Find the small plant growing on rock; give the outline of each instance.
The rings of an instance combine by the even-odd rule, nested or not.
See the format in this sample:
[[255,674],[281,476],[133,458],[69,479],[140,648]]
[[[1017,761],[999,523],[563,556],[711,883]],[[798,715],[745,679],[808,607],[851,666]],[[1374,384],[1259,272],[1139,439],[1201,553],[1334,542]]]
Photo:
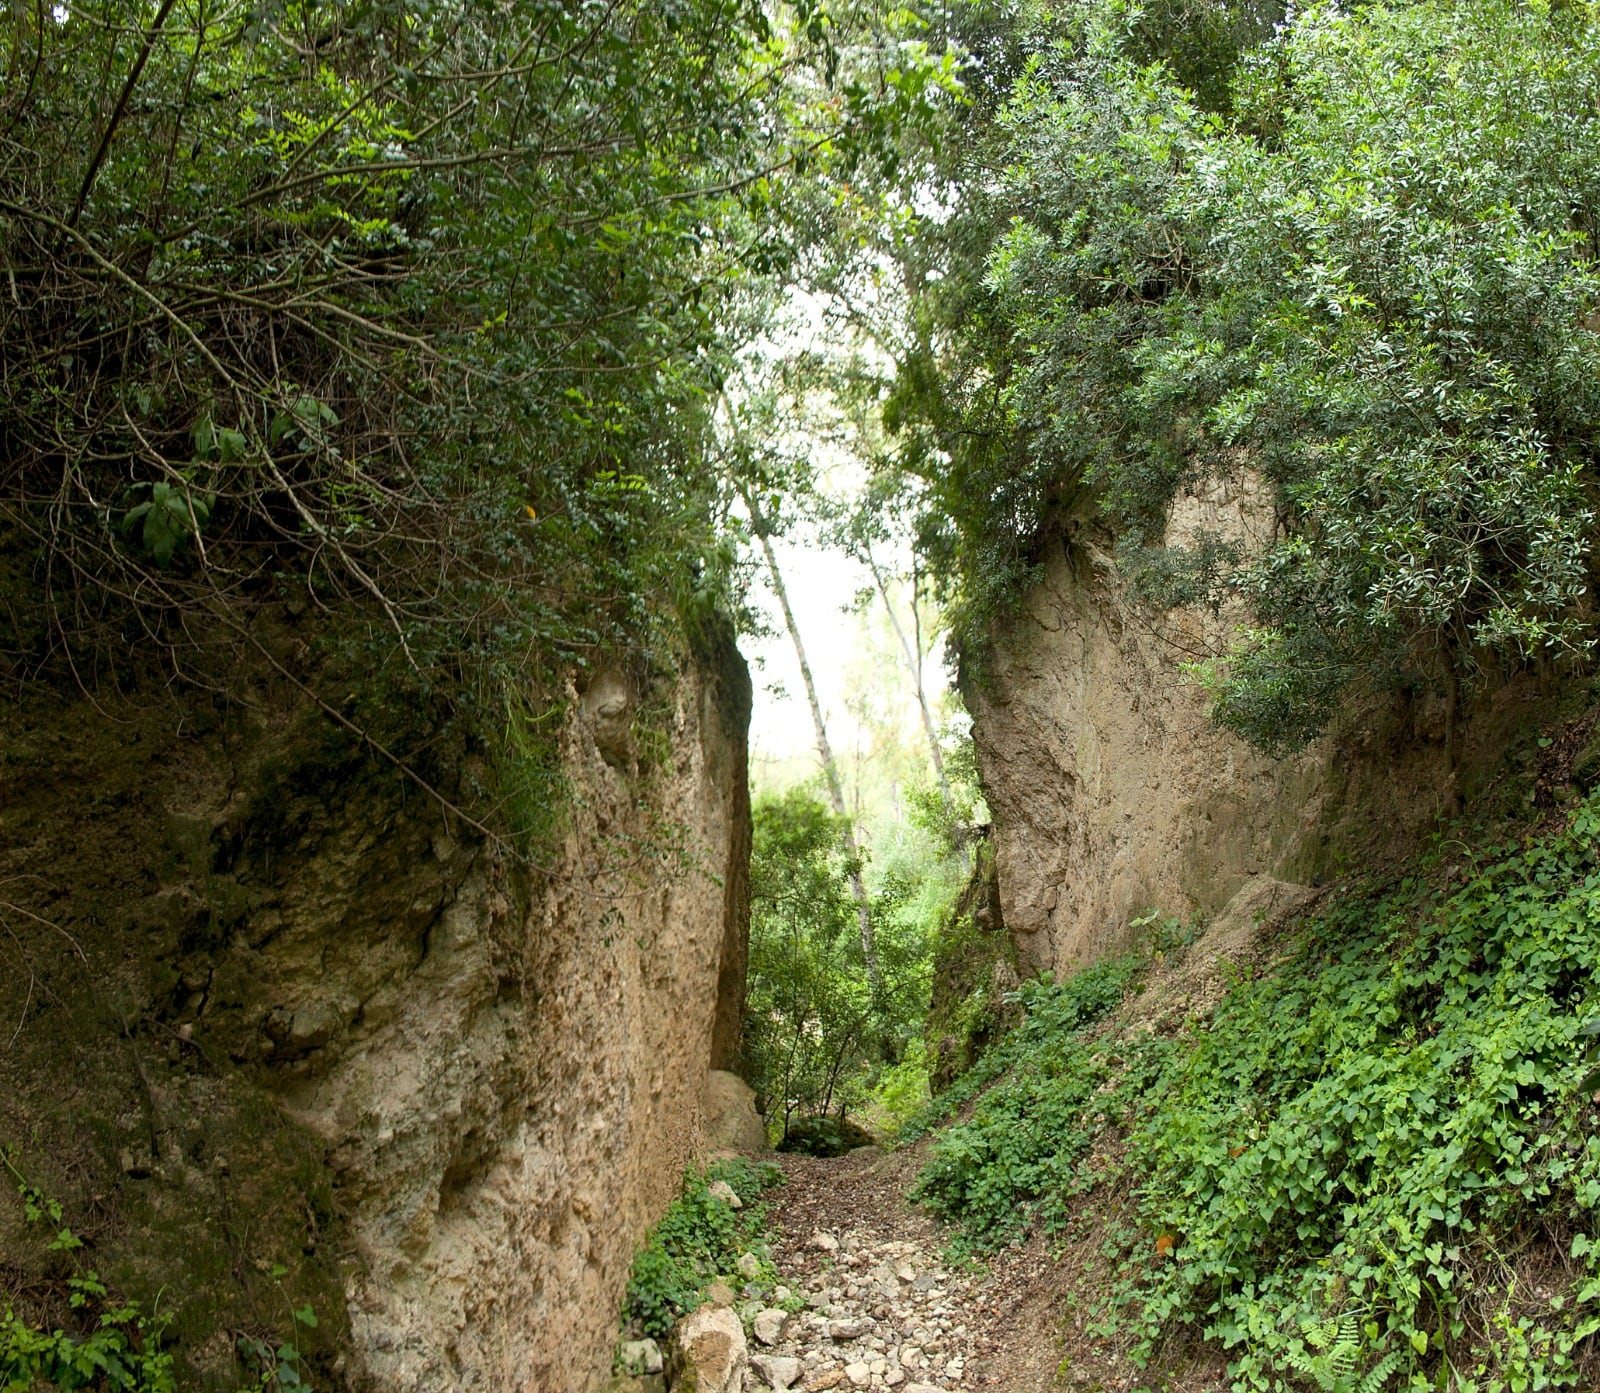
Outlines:
[[137,1302],[116,1302],[94,1269],[80,1269],[74,1256],[84,1244],[63,1221],[63,1205],[26,1180],[10,1152],[0,1147],[0,1161],[13,1180],[28,1226],[55,1232],[46,1245],[51,1252],[70,1256],[75,1270],[63,1280],[67,1306],[76,1314],[78,1330],[29,1323],[8,1303],[0,1306],[0,1391],[22,1393],[41,1385],[64,1390],[101,1389],[114,1393],[177,1393],[172,1358],[160,1345],[167,1321],[158,1314],[145,1316]]
[[[679,1195],[649,1235],[633,1266],[623,1308],[623,1320],[651,1338],[665,1337],[677,1319],[700,1305],[711,1283],[724,1276],[739,1284],[750,1278],[740,1271],[740,1258],[763,1248],[767,1207],[760,1202],[762,1191],[782,1178],[777,1166],[739,1160],[717,1162],[706,1168],[690,1167]],[[722,1181],[739,1200],[739,1208],[712,1191]]]
[[[317,1328],[318,1320],[310,1303],[295,1308],[285,1295],[284,1299],[290,1314],[290,1330],[279,1344],[250,1334],[239,1335],[237,1345],[240,1355],[251,1371],[251,1381],[237,1393],[312,1393],[299,1343],[302,1332]],[[281,1265],[273,1265],[270,1274],[282,1292],[282,1280],[289,1270]]]

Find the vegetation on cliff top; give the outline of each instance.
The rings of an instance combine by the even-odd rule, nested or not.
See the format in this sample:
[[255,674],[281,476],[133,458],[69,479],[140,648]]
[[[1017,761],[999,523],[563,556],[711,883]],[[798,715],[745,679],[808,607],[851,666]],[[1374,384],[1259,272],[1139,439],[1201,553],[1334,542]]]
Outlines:
[[[1220,722],[1271,751],[1303,746],[1351,690],[1432,682],[1456,691],[1491,666],[1587,653],[1594,455],[1600,420],[1600,28],[1591,5],[1473,3],[1310,7],[1282,21],[1254,6],[1194,6],[1154,64],[1144,10],[1092,4],[1045,12],[962,8],[955,18],[976,55],[960,140],[947,143],[945,197],[894,242],[912,308],[903,323],[862,316],[894,352],[898,369],[883,386],[894,467],[921,503],[923,546],[947,588],[969,658],[980,660],[990,623],[1030,580],[1049,543],[1095,512],[1116,525],[1124,562],[1150,600],[1226,609],[1240,628],[1203,668]],[[1177,495],[1225,489],[1257,499],[1259,536],[1202,533],[1165,548],[1164,523]]]
[[[441,728],[489,730],[512,754],[498,799],[529,829],[550,825],[541,684],[616,654],[647,671],[688,621],[739,608],[736,506],[799,484],[746,442],[716,438],[739,360],[789,289],[815,289],[871,350],[820,377],[877,476],[873,507],[909,519],[972,659],[1047,552],[1091,512],[1112,522],[1142,595],[1239,618],[1232,642],[1197,666],[1221,722],[1272,752],[1303,746],[1351,691],[1441,683],[1452,697],[1497,663],[1582,659],[1588,651],[1594,448],[1600,424],[1600,27],[1591,4],[1474,0],[1284,12],[1269,1],[833,7],[713,0],[583,5],[487,0],[101,0],[10,6],[0,24],[0,668],[12,688],[133,686],[148,669],[225,689],[244,666],[278,670],[359,741],[459,752]],[[1411,1380],[1574,1381],[1596,1291],[1588,1270],[1596,1165],[1572,1058],[1590,1007],[1594,807],[1563,831],[1491,853],[1440,852],[1411,879],[1341,899],[1273,977],[1239,985],[1208,1035],[1128,1045],[1113,1091],[1095,1085],[1108,1057],[1087,1025],[1128,965],[1023,994],[1032,1015],[997,1060],[1015,1070],[943,1144],[926,1193],[985,1237],[1034,1200],[1049,1219],[1098,1118],[1135,1130],[1157,1263],[1130,1270],[1129,1310],[1150,1340],[1188,1320],[1234,1346],[1242,1383],[1404,1368]],[[761,808],[750,1061],[786,1113],[854,1097],[903,1048],[913,1073],[930,916],[906,877],[880,877],[882,982],[861,979],[836,820],[802,796]],[[1215,487],[1260,496],[1264,533],[1164,543],[1173,500]],[[1515,1245],[1537,1228],[1574,1267],[1554,1325],[1524,1314]],[[313,689],[318,662],[361,679],[331,696]]]
[[[340,719],[410,755],[452,720],[492,739],[520,716],[504,705],[618,653],[644,672],[672,659],[680,617],[737,610],[726,529],[731,479],[712,448],[711,419],[735,348],[760,330],[768,300],[792,269],[817,209],[794,191],[807,170],[842,179],[874,165],[889,126],[913,119],[946,60],[898,42],[902,23],[874,13],[846,55],[839,25],[809,0],[777,10],[744,0],[618,5],[360,0],[334,4],[102,1],[12,7],[0,23],[0,528],[6,554],[0,663],[11,682],[130,685],[145,671],[225,690],[243,668],[277,668],[314,685],[319,659],[360,678],[356,700],[318,690]],[[285,606],[294,642],[262,623]]]

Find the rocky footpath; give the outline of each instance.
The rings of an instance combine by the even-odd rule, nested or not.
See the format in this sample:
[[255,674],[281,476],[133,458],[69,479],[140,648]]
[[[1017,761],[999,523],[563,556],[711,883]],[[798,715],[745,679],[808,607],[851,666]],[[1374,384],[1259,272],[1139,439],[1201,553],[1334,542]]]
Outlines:
[[925,1240],[888,1238],[872,1225],[845,1223],[833,1230],[817,1228],[799,1245],[792,1235],[781,1250],[779,1265],[787,1281],[771,1293],[776,1304],[759,1312],[753,1319],[754,1346],[744,1384],[745,1390],[821,1390],[902,1388],[905,1393],[931,1393],[962,1389],[977,1350],[970,1315],[973,1280],[945,1269],[935,1245]]
[[[709,1288],[707,1303],[679,1324],[665,1350],[652,1341],[629,1341],[618,1352],[622,1370],[607,1393],[813,1393],[894,1390],[898,1393],[968,1393],[1033,1386],[1017,1367],[1014,1293],[1003,1271],[954,1268],[943,1257],[949,1235],[904,1198],[921,1162],[917,1155],[866,1149],[837,1160],[780,1156],[787,1183],[775,1190],[770,1262],[753,1253],[740,1259],[741,1288],[720,1282]],[[1050,1338],[1032,1342],[1053,1349]]]

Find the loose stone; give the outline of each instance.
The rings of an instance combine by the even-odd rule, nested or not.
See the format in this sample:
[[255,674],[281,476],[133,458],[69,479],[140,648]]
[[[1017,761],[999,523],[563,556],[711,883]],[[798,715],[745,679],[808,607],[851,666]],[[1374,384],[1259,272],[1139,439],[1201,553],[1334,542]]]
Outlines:
[[787,1390],[799,1380],[804,1368],[799,1360],[793,1357],[758,1354],[751,1357],[750,1366],[774,1390]]
[[755,1317],[753,1323],[753,1333],[757,1341],[766,1346],[776,1346],[780,1341],[789,1316],[781,1309],[769,1308],[759,1312]]

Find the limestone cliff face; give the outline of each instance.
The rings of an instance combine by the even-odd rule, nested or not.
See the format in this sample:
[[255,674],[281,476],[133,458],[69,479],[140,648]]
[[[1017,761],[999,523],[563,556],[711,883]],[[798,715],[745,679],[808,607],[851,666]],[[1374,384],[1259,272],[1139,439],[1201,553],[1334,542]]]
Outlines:
[[[691,1152],[706,1072],[736,1052],[748,909],[747,674],[729,639],[718,638],[649,693],[650,737],[635,739],[638,694],[621,674],[601,674],[570,697],[557,760],[568,812],[531,871],[346,736],[289,686],[258,682],[248,699],[208,715],[143,699],[17,706],[0,713],[0,878],[7,887],[0,977],[11,984],[0,1039],[0,1140],[96,1243],[96,1264],[124,1295],[163,1296],[186,1388],[237,1388],[235,1332],[281,1340],[291,1307],[312,1303],[319,1326],[299,1332],[319,1388],[587,1393],[609,1373],[610,1342],[632,1252],[672,1195]],[[0,1266],[51,1280],[14,1205],[0,1204]],[[465,751],[455,763],[467,788],[481,757]]]
[[726,661],[718,674],[702,673],[677,690],[668,766],[640,775],[585,699],[563,745],[563,767],[575,793],[571,824],[551,866],[527,885],[525,901],[492,857],[478,857],[433,929],[429,955],[327,1075],[283,1092],[290,1114],[330,1141],[361,1264],[349,1287],[355,1349],[380,1388],[588,1390],[607,1373],[617,1313],[631,1258],[645,1230],[670,1202],[695,1142],[696,1115],[708,1068],[718,1063],[719,992],[741,993],[748,906],[737,899],[749,847],[744,745],[750,691],[741,665]]
[[[985,791],[990,806],[1003,916],[1024,968],[1063,970],[1127,946],[1130,919],[1151,908],[1178,915],[1215,914],[1253,876],[1315,884],[1344,863],[1404,845],[1451,808],[1456,786],[1446,755],[1443,697],[1397,699],[1347,713],[1332,733],[1298,756],[1276,762],[1209,723],[1205,695],[1186,677],[1180,664],[1223,647],[1236,616],[1180,611],[1158,614],[1134,603],[1110,561],[1111,538],[1085,521],[1048,558],[1043,578],[995,638],[985,678],[967,692]],[[1204,528],[1225,535],[1248,535],[1261,511],[1255,498],[1219,487],[1175,504],[1169,538]],[[1520,707],[1520,693],[1508,687],[1486,701],[1474,721],[1481,732],[1501,729]],[[1488,759],[1498,746],[1492,738],[1469,745],[1469,759]]]

